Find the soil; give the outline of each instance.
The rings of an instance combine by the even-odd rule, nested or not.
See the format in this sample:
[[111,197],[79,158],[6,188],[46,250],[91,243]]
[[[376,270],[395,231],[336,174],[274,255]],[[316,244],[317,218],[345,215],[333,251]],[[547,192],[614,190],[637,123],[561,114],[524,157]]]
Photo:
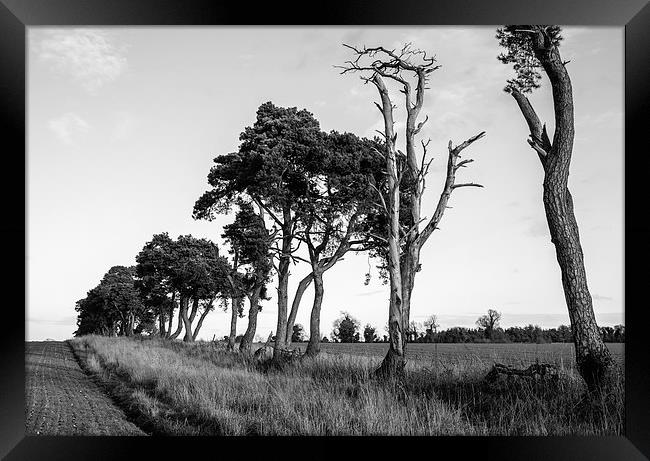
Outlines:
[[128,420],[125,415],[93,380],[82,371],[68,343],[55,341],[26,342],[25,361],[26,371],[26,392],[25,396],[26,412],[26,435],[148,435]]

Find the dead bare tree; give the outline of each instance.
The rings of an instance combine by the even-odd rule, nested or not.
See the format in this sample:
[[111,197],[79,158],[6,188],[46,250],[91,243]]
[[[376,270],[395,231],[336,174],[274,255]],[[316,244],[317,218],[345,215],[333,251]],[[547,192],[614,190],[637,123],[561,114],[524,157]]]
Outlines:
[[[544,170],[543,193],[543,202],[552,242],[555,246],[557,260],[561,270],[563,287],[573,333],[578,368],[590,389],[595,390],[610,377],[612,362],[610,354],[602,339],[594,316],[592,300],[587,284],[585,268],[572,196],[568,187],[569,170],[574,140],[574,110],[571,81],[564,62],[559,54],[560,30],[559,26],[529,25],[512,25],[497,30],[497,38],[507,51],[498,57],[502,62],[508,64],[512,63],[517,71],[517,78],[509,80],[505,89],[514,98],[530,130],[530,139],[526,141],[535,150]],[[529,100],[524,94],[539,86],[540,68],[547,74],[551,85],[554,105],[555,129],[552,142]]]
[[[415,139],[429,118],[418,120],[424,101],[425,92],[430,74],[439,68],[435,58],[407,43],[398,51],[385,48],[381,46],[372,48],[343,45],[353,51],[354,58],[339,67],[342,74],[359,72],[364,83],[371,83],[377,88],[381,103],[375,103],[382,115],[384,123],[385,150],[382,154],[386,161],[386,183],[382,190],[377,189],[381,206],[387,217],[385,240],[387,248],[387,270],[390,282],[389,323],[389,351],[376,373],[382,376],[394,376],[402,373],[405,363],[406,332],[409,324],[411,296],[414,285],[415,275],[420,269],[420,250],[441,221],[452,191],[462,187],[483,187],[475,183],[455,183],[455,176],[458,169],[470,163],[472,159],[459,160],[461,152],[471,144],[485,135],[484,131],[455,147],[449,140],[448,150],[447,175],[440,198],[432,216],[428,219],[421,216],[421,202],[425,187],[425,179],[432,160],[427,158],[429,141],[421,141],[422,156],[418,159]],[[385,80],[393,81],[401,87],[406,111],[405,154],[396,147],[397,138],[393,114],[394,107]],[[406,202],[407,216],[400,216],[400,207]]]

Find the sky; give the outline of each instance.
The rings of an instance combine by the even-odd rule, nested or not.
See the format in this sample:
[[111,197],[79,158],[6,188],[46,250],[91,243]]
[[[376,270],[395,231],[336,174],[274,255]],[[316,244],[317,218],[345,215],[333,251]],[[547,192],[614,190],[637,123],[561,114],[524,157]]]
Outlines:
[[[75,303],[97,284],[112,265],[135,265],[135,256],[156,232],[209,238],[222,247],[221,230],[234,216],[220,216],[214,222],[196,221],[191,217],[194,203],[209,186],[206,178],[216,156],[237,150],[240,131],[254,123],[256,110],[264,102],[310,110],[325,131],[336,130],[372,137],[383,122],[373,103],[378,100],[376,88],[336,68],[352,56],[342,44],[399,47],[407,41],[435,56],[441,67],[432,74],[422,113],[430,117],[420,134],[434,158],[427,182],[422,215],[431,216],[443,185],[448,141],[455,145],[484,130],[487,135],[465,150],[463,155],[476,161],[458,172],[457,182],[479,182],[485,187],[456,189],[441,223],[421,252],[422,269],[417,275],[411,310],[412,321],[421,322],[436,313],[442,328],[473,325],[490,307],[502,312],[501,326],[536,324],[547,328],[569,323],[559,272],[542,205],[542,169],[536,154],[525,142],[529,132],[513,98],[502,90],[513,70],[495,59],[500,51],[493,26],[412,28],[344,27],[255,27],[28,28],[27,163],[27,271],[26,340],[67,339],[76,331]],[[576,130],[569,185],[572,192],[596,320],[602,326],[623,323],[623,27],[565,27],[560,50],[573,82]],[[349,255],[324,275],[325,288],[320,331],[329,336],[335,319],[344,311],[383,334],[388,314],[388,290],[366,255]],[[277,325],[277,295],[273,283],[258,319],[258,335],[265,338]],[[529,98],[552,134],[553,106],[547,78]],[[228,333],[230,313],[217,308],[206,319],[198,338],[222,337]],[[313,290],[307,290],[296,321],[308,328]],[[404,128],[404,109],[396,88],[392,87],[397,131]],[[305,262],[291,267],[290,296],[308,270]],[[362,283],[369,266],[373,268],[369,286]],[[238,321],[238,334],[245,331],[247,318]]]

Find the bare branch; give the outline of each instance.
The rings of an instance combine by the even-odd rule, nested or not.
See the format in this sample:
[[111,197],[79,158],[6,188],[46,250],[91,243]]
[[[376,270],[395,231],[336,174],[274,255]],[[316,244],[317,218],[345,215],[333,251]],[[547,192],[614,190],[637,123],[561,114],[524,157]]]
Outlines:
[[428,120],[428,115],[426,115],[424,120],[421,122],[419,122],[413,133],[413,135],[417,135]]
[[475,160],[471,159],[465,159],[467,160],[463,160],[460,162],[455,166],[455,170],[457,170],[462,167],[466,167],[467,164],[472,162]]
[[[458,156],[462,150],[463,150],[477,140],[482,138],[485,134],[485,131],[484,131],[480,133],[463,142],[463,143],[455,147],[453,150],[455,156]],[[449,145],[452,146],[451,141],[450,139]]]
[[253,202],[254,200],[256,204],[257,203],[260,208],[265,210],[280,227],[284,226],[284,225],[270,209],[265,205],[263,203],[259,198],[255,197],[253,197]]
[[407,238],[412,233],[418,230],[420,224],[426,220],[426,218],[422,218],[416,223],[406,232],[404,234],[400,239],[400,243]]
[[542,157],[546,157],[550,154],[541,146],[541,142],[536,139],[534,139],[531,134],[531,139],[527,139],[528,144]]
[[[448,151],[447,174],[444,187],[433,215],[430,220],[422,231],[418,236],[415,243],[420,248],[426,241],[434,230],[439,229],[438,225],[445,211],[448,207],[447,204],[453,190],[460,187],[482,187],[484,186],[474,183],[455,184],[455,173],[459,167],[457,162],[461,151],[485,135],[484,131],[470,138],[454,148],[451,139],[448,144]],[[464,161],[465,166],[470,161]]]
[[388,214],[388,209],[385,200],[381,191],[371,182],[369,182],[369,184],[377,193],[379,197],[384,211]]
[[457,188],[466,187],[478,187],[483,188],[484,186],[480,184],[474,183],[463,183],[461,184],[456,184],[452,186],[452,190]]

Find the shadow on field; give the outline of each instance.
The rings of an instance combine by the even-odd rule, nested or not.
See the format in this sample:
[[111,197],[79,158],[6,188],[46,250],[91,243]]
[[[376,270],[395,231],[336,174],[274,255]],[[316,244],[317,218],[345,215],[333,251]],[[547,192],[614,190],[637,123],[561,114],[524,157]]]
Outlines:
[[[589,394],[583,381],[572,371],[561,370],[553,379],[495,379],[489,374],[465,375],[460,379],[442,375],[439,371],[421,370],[409,372],[404,382],[405,392],[412,396],[421,395],[439,399],[459,409],[472,425],[484,427],[490,434],[499,435],[573,435],[583,433],[621,434],[623,430],[624,386],[622,373],[618,372],[616,383],[603,395]],[[558,428],[565,428],[566,434],[558,433]]]

